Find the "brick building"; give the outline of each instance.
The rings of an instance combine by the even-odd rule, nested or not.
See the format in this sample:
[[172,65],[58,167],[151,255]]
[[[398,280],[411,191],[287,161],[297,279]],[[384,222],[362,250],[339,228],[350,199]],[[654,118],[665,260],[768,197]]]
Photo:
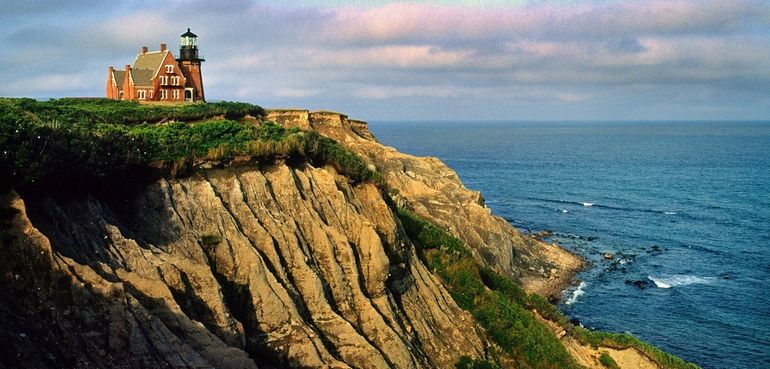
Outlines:
[[170,50],[162,43],[159,51],[148,51],[147,47],[143,46],[132,65],[125,65],[125,70],[116,70],[111,65],[108,69],[106,89],[106,98],[120,100],[182,102],[205,101],[201,70],[201,63],[205,60],[198,55],[197,36],[188,29],[186,33],[181,35],[181,41],[179,58],[175,59]]

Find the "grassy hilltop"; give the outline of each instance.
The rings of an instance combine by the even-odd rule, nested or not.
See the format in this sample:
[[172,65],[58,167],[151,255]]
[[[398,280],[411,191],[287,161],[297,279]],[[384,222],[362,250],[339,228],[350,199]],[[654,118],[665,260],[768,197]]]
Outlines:
[[188,173],[202,162],[228,163],[238,156],[259,163],[271,163],[278,159],[305,160],[318,164],[330,163],[353,180],[362,181],[374,180],[375,176],[357,156],[313,131],[287,130],[271,122],[259,123],[265,109],[252,104],[231,102],[177,105],[147,105],[103,99],[62,99],[43,102],[25,98],[19,99],[0,98],[0,178],[6,179],[3,184],[19,188],[37,188],[50,186],[75,188],[129,180],[151,179],[160,175],[176,175]]

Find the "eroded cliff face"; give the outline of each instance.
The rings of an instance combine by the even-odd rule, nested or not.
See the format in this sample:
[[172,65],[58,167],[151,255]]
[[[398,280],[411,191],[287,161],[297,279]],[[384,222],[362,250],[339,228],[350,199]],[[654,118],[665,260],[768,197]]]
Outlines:
[[417,157],[399,152],[393,148],[380,144],[370,132],[365,122],[348,119],[347,115],[331,112],[309,112],[283,109],[270,111],[267,118],[285,126],[316,130],[355,151],[383,175],[389,186],[398,192],[392,196],[400,205],[406,206],[433,223],[449,231],[473,248],[475,257],[479,262],[521,282],[526,290],[550,297],[556,296],[569,284],[575,273],[581,269],[583,264],[581,259],[556,245],[543,242],[522,233],[500,217],[493,215],[485,205],[483,196],[477,191],[467,189],[454,171],[436,157]]
[[[330,167],[278,163],[269,167],[244,166],[202,171],[191,178],[160,180],[146,187],[104,195],[61,196],[2,194],[0,205],[0,267],[3,286],[0,293],[0,366],[52,368],[281,368],[285,367],[338,368],[452,368],[461,356],[483,358],[490,344],[471,316],[459,308],[435,276],[427,270],[378,188],[371,184],[353,184]],[[289,127],[315,129],[358,153],[385,178],[397,202],[460,237],[471,246],[478,261],[521,281],[529,291],[554,295],[581,265],[580,260],[554,245],[543,243],[519,232],[487,209],[480,194],[464,187],[454,172],[436,158],[416,158],[379,144],[363,122],[350,120],[337,112],[271,111],[268,118]]]
[[0,313],[0,362],[12,367],[219,368],[289,367],[376,368],[450,368],[460,356],[483,357],[487,343],[471,317],[459,308],[439,282],[418,259],[411,244],[377,188],[370,184],[351,185],[331,168],[297,167],[278,164],[268,168],[247,167],[208,171],[191,178],[160,181],[125,197],[104,199],[91,196],[64,199],[37,195],[21,198],[13,192],[3,198],[2,250],[4,288]]

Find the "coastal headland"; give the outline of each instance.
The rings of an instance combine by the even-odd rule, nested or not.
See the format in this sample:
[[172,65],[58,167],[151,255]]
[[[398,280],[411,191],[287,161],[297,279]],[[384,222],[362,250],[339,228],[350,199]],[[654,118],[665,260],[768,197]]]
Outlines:
[[418,158],[379,144],[365,123],[340,113],[297,109],[267,110],[250,104],[234,103],[152,106],[98,99],[39,102],[29,99],[0,99],[0,141],[5,157],[0,170],[5,179],[0,205],[0,269],[5,287],[0,293],[0,363],[8,367],[72,367],[279,368],[283,367],[340,368],[698,368],[628,335],[592,331],[572,324],[547,299],[557,296],[583,266],[581,259],[559,247],[523,233],[490,212],[481,193],[465,188],[455,172],[437,158]]

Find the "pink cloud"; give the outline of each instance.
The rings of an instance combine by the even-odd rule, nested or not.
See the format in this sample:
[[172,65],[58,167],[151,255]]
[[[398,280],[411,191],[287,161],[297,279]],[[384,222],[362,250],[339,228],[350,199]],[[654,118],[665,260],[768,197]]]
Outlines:
[[342,42],[399,42],[407,40],[464,40],[529,36],[563,38],[593,36],[611,36],[620,33],[635,33],[646,34],[727,31],[741,27],[748,22],[768,23],[769,6],[763,3],[751,0],[652,0],[604,4],[562,5],[543,4],[500,8],[480,8],[468,6],[447,6],[413,3],[395,3],[373,8],[346,7],[338,10],[330,10],[333,16],[321,34],[324,39]]

